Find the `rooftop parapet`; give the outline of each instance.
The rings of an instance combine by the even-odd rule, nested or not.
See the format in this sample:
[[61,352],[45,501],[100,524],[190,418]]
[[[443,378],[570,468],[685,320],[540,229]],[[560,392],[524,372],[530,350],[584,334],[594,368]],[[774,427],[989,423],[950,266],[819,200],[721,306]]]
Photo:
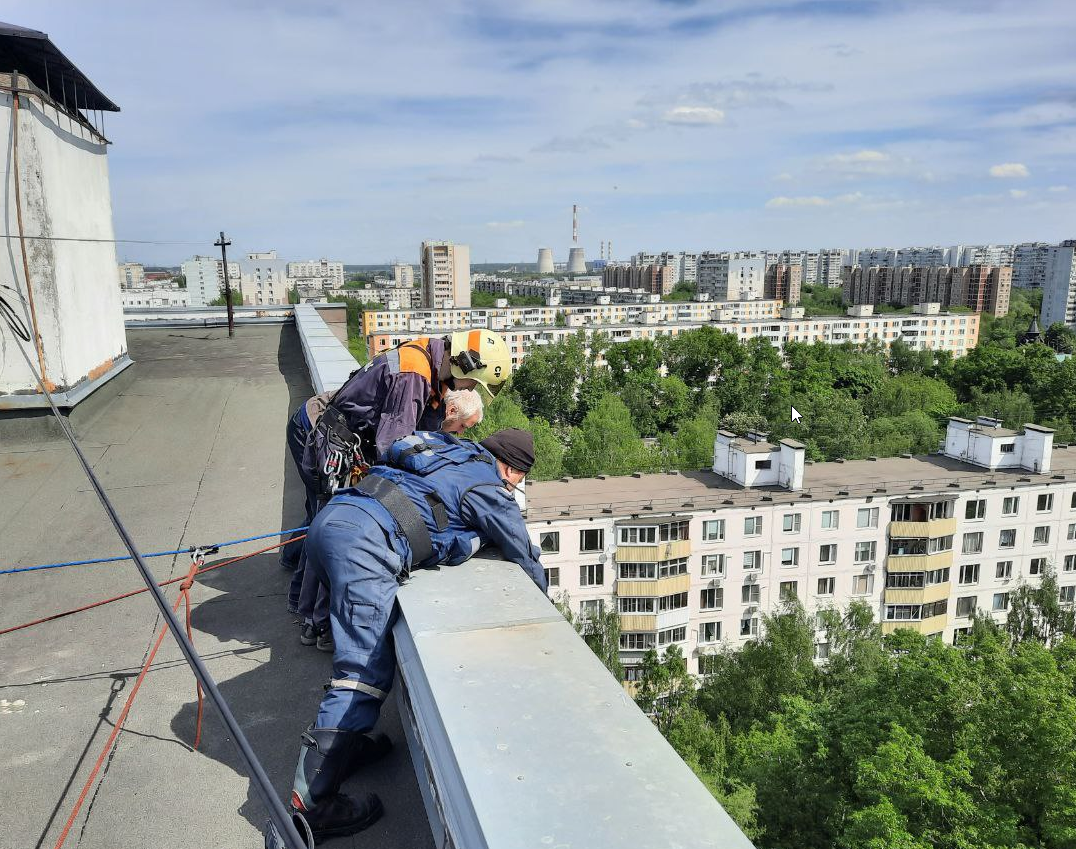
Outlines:
[[394,630],[400,671],[397,698],[436,845],[476,849],[524,846],[649,847],[711,847],[750,849],[751,843],[568,623],[516,565],[479,557],[457,567],[416,571],[398,593],[401,614]]

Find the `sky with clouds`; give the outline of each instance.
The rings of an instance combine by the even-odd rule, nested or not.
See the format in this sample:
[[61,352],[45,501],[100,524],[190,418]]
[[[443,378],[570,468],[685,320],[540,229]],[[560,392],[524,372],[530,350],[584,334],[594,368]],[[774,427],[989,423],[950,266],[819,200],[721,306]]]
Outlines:
[[[597,258],[600,240],[612,240],[618,259],[638,250],[770,249],[1057,240],[1076,237],[1076,9],[1071,0],[864,2],[853,0],[753,0],[711,3],[688,0],[353,2],[75,2],[8,0],[7,21],[44,31],[123,111],[106,117],[116,238],[210,243],[225,228],[240,251],[276,248],[286,259],[325,256],[356,264],[416,259],[421,239],[446,239],[471,244],[472,262],[533,261],[538,246],[551,246],[558,261],[567,257],[572,203],[579,203],[581,239],[589,257]],[[120,258],[172,264],[200,249],[181,245],[119,245]]]

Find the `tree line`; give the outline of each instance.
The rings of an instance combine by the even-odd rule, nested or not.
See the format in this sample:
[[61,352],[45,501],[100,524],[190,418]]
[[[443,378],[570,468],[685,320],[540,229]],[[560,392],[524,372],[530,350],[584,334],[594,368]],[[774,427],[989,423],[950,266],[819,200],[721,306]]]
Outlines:
[[[937,451],[948,416],[995,415],[1013,429],[1031,421],[1055,429],[1057,442],[1076,441],[1076,359],[1058,360],[1057,353],[1072,345],[1076,335],[1062,327],[1050,328],[1045,338],[1052,343],[1017,344],[1037,309],[1034,297],[1016,291],[1009,315],[1001,319],[983,315],[979,344],[963,358],[955,359],[947,352],[917,351],[898,339],[887,351],[881,343],[831,345],[790,342],[779,352],[762,338],[744,342],[712,325],[659,339],[616,342],[595,333],[588,344],[583,332],[528,353],[506,390],[490,405],[478,436],[507,425],[534,429],[542,460],[532,476],[536,479],[710,467],[716,430],[721,427],[741,434],[752,428],[770,433],[771,439],[794,438],[805,443],[809,460],[851,459]],[[793,404],[804,417],[798,424],[790,419]]]

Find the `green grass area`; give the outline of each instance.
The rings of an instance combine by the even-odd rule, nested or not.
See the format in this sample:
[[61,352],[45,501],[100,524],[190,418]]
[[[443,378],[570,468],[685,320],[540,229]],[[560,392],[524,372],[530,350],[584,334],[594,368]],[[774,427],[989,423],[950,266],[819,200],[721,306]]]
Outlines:
[[365,340],[361,333],[354,332],[349,323],[348,332],[348,350],[353,355],[360,365],[369,361],[369,355],[367,345]]
[[501,295],[472,290],[471,295],[471,304],[473,308],[493,308],[497,300],[506,299],[510,307],[537,306],[544,306],[545,302],[543,298],[535,296]]

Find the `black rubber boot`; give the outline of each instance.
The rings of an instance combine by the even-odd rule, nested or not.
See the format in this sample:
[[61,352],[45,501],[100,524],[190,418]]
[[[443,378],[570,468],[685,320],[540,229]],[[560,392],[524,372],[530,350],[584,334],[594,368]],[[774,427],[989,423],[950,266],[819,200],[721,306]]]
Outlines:
[[301,736],[301,749],[296,771],[291,800],[293,809],[302,814],[315,838],[353,834],[366,828],[378,820],[384,811],[378,796],[369,793],[353,798],[339,792],[342,783],[354,769],[358,752],[369,745],[365,734],[332,728],[310,728]]
[[325,624],[318,629],[316,635],[316,647],[319,651],[328,652],[335,652],[335,645],[330,624]]
[[316,644],[318,634],[315,625],[311,622],[304,622],[301,627],[299,638],[300,643],[305,646],[312,646]]

